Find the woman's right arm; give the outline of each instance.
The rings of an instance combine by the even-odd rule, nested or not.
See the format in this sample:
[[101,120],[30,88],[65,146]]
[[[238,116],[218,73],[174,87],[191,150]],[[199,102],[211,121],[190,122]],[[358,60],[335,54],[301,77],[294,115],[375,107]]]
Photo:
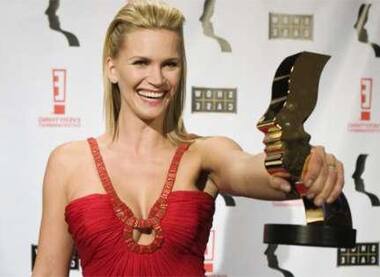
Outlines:
[[65,221],[64,213],[67,201],[65,185],[67,180],[69,160],[68,155],[65,154],[65,146],[60,146],[53,151],[50,155],[47,165],[43,183],[43,202],[42,217],[38,245],[37,256],[32,275],[33,277],[52,276],[68,276],[69,272],[69,263],[73,248],[73,241],[68,231],[68,227]]

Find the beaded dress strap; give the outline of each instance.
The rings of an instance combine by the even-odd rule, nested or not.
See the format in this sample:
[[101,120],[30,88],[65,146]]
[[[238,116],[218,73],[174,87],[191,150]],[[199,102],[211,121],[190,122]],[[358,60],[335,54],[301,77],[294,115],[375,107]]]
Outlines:
[[179,145],[172,159],[167,175],[165,184],[162,192],[160,196],[160,199],[167,199],[167,198],[169,194],[172,190],[173,186],[174,185],[180,161],[185,151],[188,149],[189,145],[187,144],[182,144],[180,145]]
[[95,138],[92,137],[87,139],[88,142],[90,147],[91,152],[95,162],[96,168],[102,184],[105,190],[108,194],[112,196],[116,194],[112,186],[112,184],[108,173],[100,153],[99,147]]

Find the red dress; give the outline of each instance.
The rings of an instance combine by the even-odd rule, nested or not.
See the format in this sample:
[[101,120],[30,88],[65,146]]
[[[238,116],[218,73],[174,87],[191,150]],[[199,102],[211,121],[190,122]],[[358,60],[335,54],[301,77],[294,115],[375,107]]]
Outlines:
[[[214,197],[202,191],[172,191],[180,159],[189,146],[181,144],[177,149],[172,159],[167,178],[160,196],[151,209],[147,219],[139,219],[134,216],[129,208],[118,197],[113,187],[100,153],[97,143],[93,137],[88,140],[98,173],[106,193],[94,193],[71,201],[66,207],[65,216],[79,255],[84,276],[204,276],[205,272],[203,266],[205,249],[208,239],[214,212]],[[135,242],[132,237],[133,229],[145,229],[154,230],[155,238],[149,245],[141,245]]]

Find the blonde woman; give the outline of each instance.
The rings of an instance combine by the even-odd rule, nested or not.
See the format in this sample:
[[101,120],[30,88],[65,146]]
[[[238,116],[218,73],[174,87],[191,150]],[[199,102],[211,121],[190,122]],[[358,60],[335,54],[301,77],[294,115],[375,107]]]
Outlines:
[[[203,257],[214,213],[214,201],[219,191],[252,198],[278,200],[285,199],[291,185],[284,179],[268,175],[263,164],[264,154],[252,155],[245,152],[231,139],[223,137],[211,137],[203,138],[187,133],[181,118],[184,98],[186,71],[183,32],[184,17],[178,10],[160,2],[144,1],[133,1],[122,8],[111,23],[105,37],[103,61],[105,96],[106,130],[103,135],[83,141],[73,142],[59,146],[50,154],[43,186],[43,213],[40,233],[38,254],[34,269],[33,276],[64,276],[68,274],[68,266],[74,243],[79,254],[84,276],[204,276]],[[321,147],[314,147],[304,179],[309,186],[308,195],[317,205],[334,200],[341,191],[343,184],[343,165]],[[329,169],[328,164],[336,164],[335,170]]]

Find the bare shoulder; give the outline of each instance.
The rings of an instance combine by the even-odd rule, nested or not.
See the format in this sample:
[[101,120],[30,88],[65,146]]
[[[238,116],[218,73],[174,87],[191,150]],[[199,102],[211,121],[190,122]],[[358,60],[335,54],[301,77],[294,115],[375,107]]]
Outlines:
[[242,149],[239,144],[230,138],[223,136],[211,136],[209,137],[203,137],[197,138],[194,144],[193,148],[201,152],[202,154],[210,152],[214,152],[216,151],[221,152],[235,150],[242,150]]
[[222,136],[214,136],[212,137],[208,137],[198,138],[194,144],[194,147],[198,152],[200,159],[201,169],[204,171],[209,173],[209,177],[216,186],[218,191],[230,192],[231,190],[229,186],[229,172],[233,171],[232,168],[240,164],[241,157],[246,156],[239,144],[230,138]]
[[66,180],[75,169],[78,165],[88,154],[88,145],[85,139],[78,141],[73,141],[62,144],[53,149],[49,156],[47,167],[47,172],[52,173],[50,174],[63,179],[61,180]]
[[220,167],[224,162],[228,161],[233,154],[238,154],[242,152],[242,149],[239,144],[230,138],[222,136],[214,136],[212,137],[203,137],[199,138],[193,143],[192,147],[197,154],[200,159],[202,169],[209,171],[214,171],[216,167]]
[[78,141],[73,141],[62,144],[58,146],[54,149],[53,150],[50,155],[49,160],[52,160],[63,165],[69,166],[75,164],[75,162],[88,152],[88,144],[86,140],[82,140]]

